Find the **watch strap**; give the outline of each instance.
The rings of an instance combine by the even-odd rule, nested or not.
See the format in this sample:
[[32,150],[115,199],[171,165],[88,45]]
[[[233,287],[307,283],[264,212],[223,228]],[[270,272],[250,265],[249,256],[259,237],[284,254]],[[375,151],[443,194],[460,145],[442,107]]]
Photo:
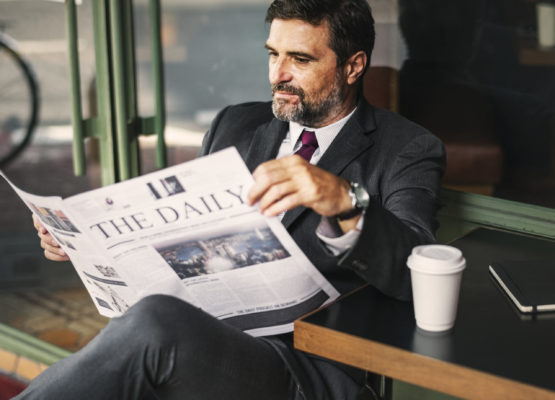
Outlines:
[[368,204],[369,200],[369,196],[365,189],[359,184],[351,181],[349,184],[350,185],[349,192],[349,196],[351,197],[352,205],[352,209],[342,213],[336,215],[335,218],[340,221],[347,220],[359,215],[364,211]]
[[337,214],[335,217],[337,220],[342,221],[350,219],[363,213],[363,209],[359,207],[356,207],[352,209],[343,213]]

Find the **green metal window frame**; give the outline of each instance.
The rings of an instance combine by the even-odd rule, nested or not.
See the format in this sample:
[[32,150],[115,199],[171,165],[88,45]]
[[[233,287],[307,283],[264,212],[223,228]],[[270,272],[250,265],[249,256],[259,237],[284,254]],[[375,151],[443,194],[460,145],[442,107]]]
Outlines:
[[154,94],[154,116],[142,117],[137,114],[137,98],[136,69],[132,0],[113,1],[105,0],[92,0],[96,79],[96,103],[97,115],[84,120],[82,113],[78,45],[78,27],[75,0],[66,0],[66,23],[70,71],[72,113],[74,173],[79,176],[86,173],[85,139],[94,137],[99,143],[101,174],[101,183],[105,185],[140,175],[139,135],[157,135],[156,154],[156,168],[164,168],[167,163],[166,147],[164,138],[165,118],[163,59],[161,35],[161,9],[159,0],[150,0],[149,5],[152,75]]

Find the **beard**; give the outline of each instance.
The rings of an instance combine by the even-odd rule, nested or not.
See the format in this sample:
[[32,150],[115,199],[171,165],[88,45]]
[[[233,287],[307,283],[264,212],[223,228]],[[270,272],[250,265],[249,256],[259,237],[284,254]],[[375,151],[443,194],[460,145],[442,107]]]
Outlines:
[[284,91],[298,96],[300,101],[296,104],[290,104],[285,100],[273,98],[272,105],[272,110],[276,118],[283,121],[288,122],[292,121],[308,127],[317,127],[320,123],[328,118],[331,111],[344,102],[344,92],[337,77],[329,94],[320,98],[312,99],[307,99],[306,93],[302,88],[283,83],[272,85],[272,93],[279,91]]

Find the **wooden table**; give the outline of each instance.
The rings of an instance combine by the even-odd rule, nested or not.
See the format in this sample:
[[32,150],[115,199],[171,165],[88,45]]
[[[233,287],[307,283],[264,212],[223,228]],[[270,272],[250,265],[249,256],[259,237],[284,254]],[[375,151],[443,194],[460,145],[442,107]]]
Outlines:
[[555,242],[512,233],[480,228],[452,243],[466,254],[467,264],[463,277],[456,325],[452,331],[441,334],[426,333],[416,328],[412,304],[394,300],[383,295],[369,285],[314,313],[295,322],[295,346],[299,349],[379,374],[463,398],[516,400],[527,399],[555,399],[555,313],[532,318],[521,315],[488,274],[488,264],[494,260],[555,260]]

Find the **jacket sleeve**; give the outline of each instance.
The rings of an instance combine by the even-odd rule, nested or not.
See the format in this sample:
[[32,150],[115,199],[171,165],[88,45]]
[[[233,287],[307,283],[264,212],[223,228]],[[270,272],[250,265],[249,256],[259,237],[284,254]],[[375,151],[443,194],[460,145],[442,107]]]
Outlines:
[[366,212],[360,235],[356,243],[341,259],[339,263],[340,267],[352,269],[365,280],[387,295],[404,300],[411,300],[410,272],[406,265],[407,258],[414,246],[434,242],[437,227],[436,212],[439,206],[438,194],[445,165],[445,151],[440,140],[428,134],[418,136],[411,141],[395,156],[383,174],[379,195],[374,195]]
[[228,106],[218,112],[218,113],[212,122],[210,127],[208,131],[204,135],[201,148],[198,154],[199,157],[207,155],[212,152],[213,143],[221,121],[226,112],[230,107]]

